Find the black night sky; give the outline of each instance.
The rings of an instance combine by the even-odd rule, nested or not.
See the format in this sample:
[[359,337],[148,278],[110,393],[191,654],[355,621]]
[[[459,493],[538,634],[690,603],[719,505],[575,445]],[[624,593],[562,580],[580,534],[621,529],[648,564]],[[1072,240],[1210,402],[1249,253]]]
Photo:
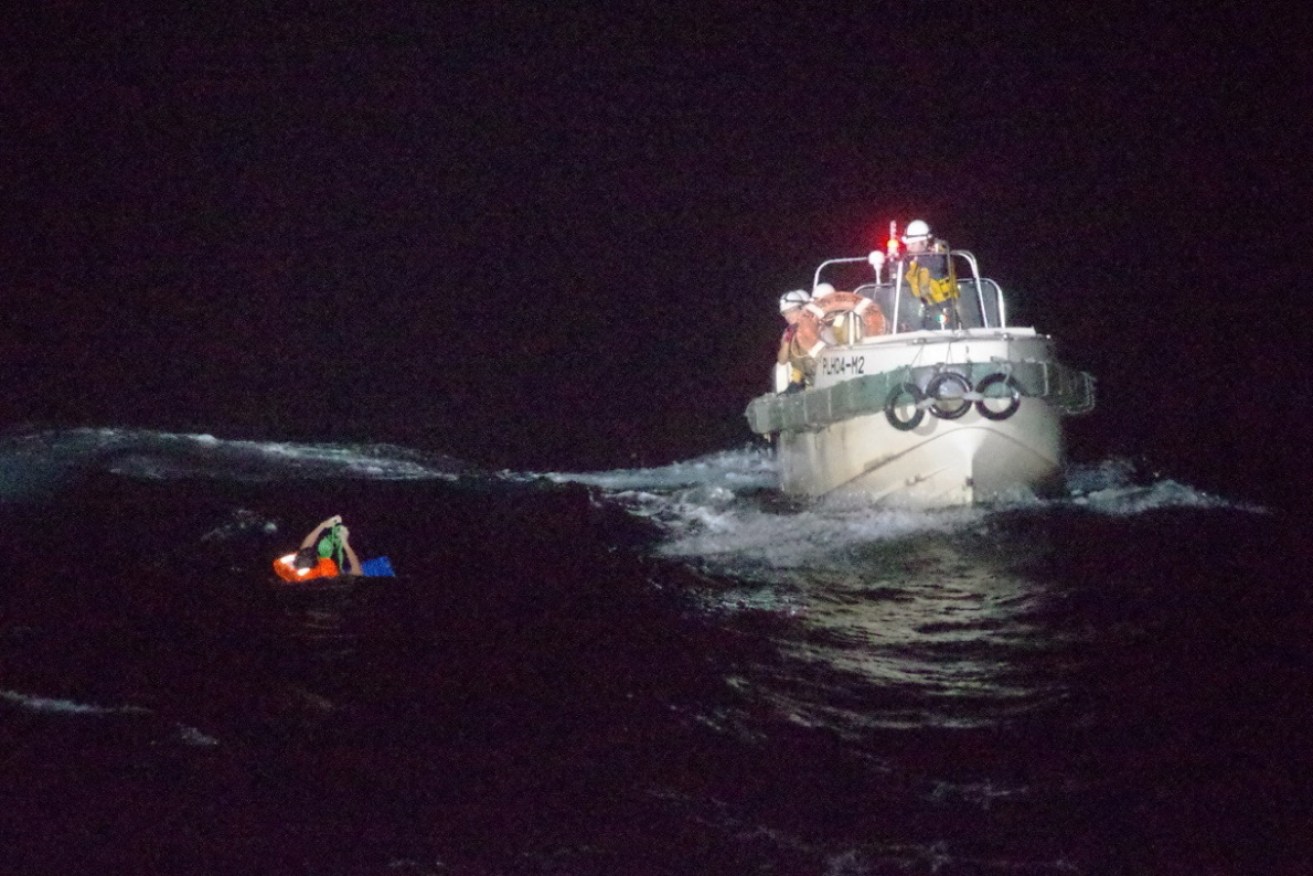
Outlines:
[[1056,335],[1064,360],[1099,376],[1100,410],[1073,426],[1073,457],[1145,454],[1204,486],[1284,490],[1308,433],[1307,266],[1312,12],[1251,4],[1037,4],[916,0],[899,4],[698,4],[696,8],[602,3],[362,4],[273,12],[246,5],[162,16],[96,4],[32,3],[3,12],[3,274],[4,427],[90,425],[202,431],[230,438],[392,441],[499,467],[606,467],[662,463],[748,442],[742,408],[767,385],[781,291],[806,285],[818,261],[880,247],[889,221],[923,218],[1009,289],[1012,320]]

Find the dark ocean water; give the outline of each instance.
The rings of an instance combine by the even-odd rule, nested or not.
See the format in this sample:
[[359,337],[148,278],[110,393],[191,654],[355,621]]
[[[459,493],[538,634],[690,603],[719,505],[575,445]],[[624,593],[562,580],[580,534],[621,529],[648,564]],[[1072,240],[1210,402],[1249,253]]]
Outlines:
[[[1310,753],[1313,603],[1292,514],[1206,491],[1115,459],[1070,470],[1068,498],[986,509],[910,514],[853,505],[796,506],[773,491],[773,462],[762,449],[731,450],[657,468],[587,473],[486,472],[452,459],[392,445],[254,443],[149,431],[79,429],[12,433],[0,440],[0,511],[8,569],[0,595],[0,834],[4,873],[540,874],[1299,874],[1313,872],[1313,757]],[[388,554],[401,576],[321,599],[287,599],[271,589],[270,561],[329,513],[343,514],[363,555]]]

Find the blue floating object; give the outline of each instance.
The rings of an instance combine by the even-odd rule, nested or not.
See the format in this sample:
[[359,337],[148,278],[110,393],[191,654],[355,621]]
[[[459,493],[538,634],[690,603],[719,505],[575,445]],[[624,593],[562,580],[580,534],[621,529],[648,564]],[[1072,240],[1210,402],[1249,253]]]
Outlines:
[[380,556],[365,561],[361,563],[361,571],[364,576],[373,577],[394,577],[395,573],[388,557],[384,556]]

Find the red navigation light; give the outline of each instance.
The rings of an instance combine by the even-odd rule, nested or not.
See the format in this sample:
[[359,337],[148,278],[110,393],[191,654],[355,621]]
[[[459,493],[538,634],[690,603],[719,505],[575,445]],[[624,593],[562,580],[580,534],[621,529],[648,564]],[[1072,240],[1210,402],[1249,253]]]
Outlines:
[[891,220],[889,230],[889,237],[886,245],[887,257],[892,259],[897,258],[899,250],[899,243],[896,230],[896,222]]

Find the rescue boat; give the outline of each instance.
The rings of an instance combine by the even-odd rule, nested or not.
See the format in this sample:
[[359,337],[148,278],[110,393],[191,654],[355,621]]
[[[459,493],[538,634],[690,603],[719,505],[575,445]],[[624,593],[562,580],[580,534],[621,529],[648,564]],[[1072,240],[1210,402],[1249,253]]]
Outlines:
[[[948,250],[957,289],[958,326],[924,326],[922,304],[908,292],[899,261],[878,251],[864,257],[828,259],[815,270],[812,301],[798,326],[811,380],[799,391],[787,391],[789,365],[776,366],[774,391],[751,400],[745,412],[752,432],[774,438],[781,491],[799,497],[855,496],[870,502],[916,508],[950,507],[1051,493],[1060,489],[1065,460],[1063,418],[1092,411],[1095,403],[1095,378],[1058,361],[1054,339],[1031,327],[1008,324],[1005,293],[996,281],[981,276],[975,255],[965,250]],[[864,279],[848,292],[823,293],[833,286],[822,278],[832,274]]]

